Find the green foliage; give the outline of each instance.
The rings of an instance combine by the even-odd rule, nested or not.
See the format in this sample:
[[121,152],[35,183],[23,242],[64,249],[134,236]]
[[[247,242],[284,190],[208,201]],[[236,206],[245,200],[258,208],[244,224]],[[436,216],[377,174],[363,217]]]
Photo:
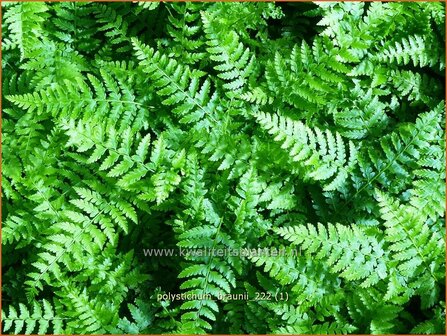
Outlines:
[[3,332],[14,334],[298,334],[436,334],[445,333],[445,4],[441,2],[321,2],[315,3],[231,2],[4,2],[2,6],[2,108],[2,282]]
[[31,313],[24,304],[20,303],[18,312],[14,306],[10,306],[8,314],[6,314],[2,311],[4,327],[3,331],[13,330],[15,334],[31,334],[35,333],[40,334],[45,334],[51,332],[55,334],[58,334],[62,332],[65,318],[56,317],[54,308],[51,303],[44,299],[42,302],[33,301],[31,305],[32,309]]
[[267,130],[270,134],[275,136],[274,141],[283,141],[281,148],[286,149],[290,149],[289,155],[294,162],[299,162],[300,166],[304,172],[304,177],[318,181],[323,181],[324,190],[332,190],[340,188],[345,181],[350,171],[356,162],[356,148],[351,141],[347,147],[339,133],[334,134],[328,130],[324,131],[317,128],[312,129],[301,122],[275,114],[257,113],[256,118],[261,126]]
[[146,329],[151,325],[154,317],[153,314],[154,314],[153,310],[148,303],[143,302],[139,300],[135,303],[138,305],[128,304],[129,311],[134,322],[131,322],[125,317],[120,320],[118,326],[121,332],[128,334],[143,334]]
[[376,284],[387,276],[387,267],[383,260],[385,253],[382,247],[382,242],[377,240],[374,236],[370,237],[364,233],[361,229],[355,226],[351,228],[338,224],[336,225],[328,224],[328,228],[324,227],[320,222],[316,227],[312,225],[280,228],[275,231],[294,244],[300,245],[302,250],[305,250],[309,258],[322,259],[330,267],[331,271],[348,280],[348,281],[363,280],[360,287],[368,287]]
[[22,60],[30,55],[35,43],[39,41],[39,37],[41,37],[43,32],[41,26],[47,16],[44,13],[48,11],[48,7],[45,3],[33,2],[26,2],[24,3],[17,3],[9,7],[3,18],[4,24],[8,27],[4,42],[3,40],[5,50],[14,49],[18,49],[20,53],[20,59]]

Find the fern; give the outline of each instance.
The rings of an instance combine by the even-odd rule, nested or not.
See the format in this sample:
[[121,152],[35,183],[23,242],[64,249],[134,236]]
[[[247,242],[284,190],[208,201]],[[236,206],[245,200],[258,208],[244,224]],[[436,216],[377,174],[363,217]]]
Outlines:
[[[388,118],[385,111],[389,108],[386,104],[382,103],[377,95],[373,95],[373,90],[363,91],[358,85],[352,92],[350,98],[346,100],[346,106],[345,104],[338,106],[336,111],[334,111],[334,123],[341,129],[340,134],[350,139],[363,139],[369,136],[377,136],[381,130],[385,128],[389,122]],[[349,102],[353,100],[357,102],[357,106],[351,106]]]
[[[114,78],[104,71],[102,71],[104,84],[92,75],[88,75],[88,82],[93,86],[94,93],[85,81],[79,79],[75,84],[67,81],[62,85],[46,89],[34,94],[15,95],[9,97],[9,100],[18,106],[40,114],[49,113],[62,119],[67,117],[72,118],[78,117],[82,110],[84,118],[92,117],[99,118],[107,111],[113,111],[113,117],[117,119],[122,118],[120,126],[124,128],[136,121],[137,115],[141,119],[141,115],[147,113],[147,108],[144,104],[137,102],[130,88],[124,83],[118,82]],[[136,122],[137,127],[140,125]]]
[[[300,245],[311,257],[318,259],[323,259],[331,267],[331,271],[350,281],[361,280],[360,287],[368,287],[376,284],[387,276],[387,266],[382,260],[385,254],[382,248],[383,243],[366,234],[356,227],[350,228],[340,225],[336,225],[328,224],[327,230],[322,224],[318,224],[317,229],[312,225],[281,228],[276,231],[294,244]],[[358,253],[353,253],[352,249],[360,251]]]
[[97,49],[100,39],[95,38],[96,28],[95,26],[89,18],[89,16],[93,15],[93,6],[87,3],[74,3],[65,3],[55,4],[49,9],[58,16],[51,22],[49,24],[54,26],[50,29],[56,40],[66,44],[70,45],[75,49],[87,54]]
[[190,123],[200,121],[206,114],[209,118],[213,116],[217,94],[215,93],[211,95],[210,90],[211,83],[206,79],[200,86],[200,81],[201,73],[197,71],[191,71],[188,67],[184,67],[176,62],[175,60],[171,60],[157,51],[141,44],[138,40],[134,39],[133,44],[144,71],[148,74],[154,82],[154,86],[161,97],[166,97],[162,102],[163,105],[179,105],[172,111],[181,117],[180,122],[185,123]]
[[178,58],[182,59],[185,64],[193,64],[202,61],[205,56],[205,53],[203,49],[204,43],[204,38],[199,33],[202,29],[201,25],[199,9],[203,7],[195,5],[197,4],[185,2],[186,3],[174,3],[170,4],[171,11],[168,17],[169,24],[167,29],[173,40],[173,49]]
[[32,334],[36,332],[38,334],[45,334],[50,330],[56,334],[62,334],[66,318],[60,317],[55,314],[55,309],[51,303],[44,299],[42,302],[33,301],[32,309],[31,311],[22,303],[19,304],[19,312],[11,305],[7,314],[2,311],[3,320],[4,326],[3,331],[13,330],[15,334]]
[[20,56],[21,60],[28,57],[30,52],[33,50],[34,44],[38,41],[42,34],[41,26],[45,19],[48,8],[45,3],[30,2],[28,3],[18,3],[11,6],[5,14],[4,19],[8,28],[6,42],[6,49],[18,48],[20,52]]
[[52,231],[42,245],[37,261],[33,263],[36,271],[29,273],[29,279],[26,283],[29,296],[32,297],[43,289],[43,282],[51,282],[51,276],[59,277],[61,273],[61,264],[72,271],[78,271],[86,267],[75,262],[80,258],[84,257],[85,253],[90,254],[97,253],[102,250],[107,239],[111,244],[116,244],[116,226],[127,232],[128,226],[126,218],[136,221],[135,212],[132,205],[123,200],[104,202],[102,194],[82,187],[75,187],[74,190],[78,197],[69,200],[73,207],[56,214],[58,222],[52,227]]
[[344,78],[340,75],[348,72],[348,68],[333,55],[328,54],[325,43],[328,41],[317,39],[311,47],[304,41],[299,45],[295,45],[291,51],[290,58],[285,59],[278,50],[273,59],[267,63],[266,72],[267,86],[270,92],[277,92],[284,101],[301,110],[308,111],[311,113],[320,110],[320,106],[325,102],[333,99],[334,90],[346,90],[346,84]]
[[133,304],[129,304],[128,307],[134,322],[130,322],[126,317],[120,320],[118,327],[121,331],[130,334],[140,334],[149,327],[152,323],[153,316],[153,312],[151,308],[148,304],[138,300],[135,305]]
[[[417,289],[415,290],[420,293],[423,304],[427,306],[433,306],[437,296],[437,292],[430,289],[436,287],[432,285],[444,277],[443,269],[439,269],[440,261],[443,257],[443,244],[444,240],[442,236],[439,232],[433,232],[427,224],[425,216],[420,214],[415,208],[402,206],[385,195],[377,191],[377,197],[380,204],[382,217],[385,221],[385,238],[390,244],[389,248],[392,253],[392,258],[397,265],[395,276],[398,276],[408,284],[406,290]],[[392,297],[398,293],[398,289],[390,285],[387,296]]]
[[5,334],[371,334],[443,333],[445,329],[445,56],[445,4],[441,2],[232,2],[6,2],[2,3],[2,226],[2,327]]
[[380,140],[380,146],[379,150],[370,147],[364,150],[359,156],[359,166],[362,176],[363,182],[358,183],[356,189],[356,195],[365,190],[373,191],[372,186],[377,185],[389,185],[391,180],[397,178],[398,182],[394,183],[394,192],[401,190],[411,177],[409,173],[409,169],[414,169],[418,167],[414,162],[419,158],[424,148],[429,147],[431,142],[436,138],[436,121],[439,116],[438,112],[441,107],[440,104],[435,110],[420,115],[414,124],[409,124],[403,125],[393,133],[388,135]]
[[105,332],[109,329],[111,324],[115,324],[117,319],[116,312],[114,312],[114,307],[107,302],[107,304],[102,304],[94,300],[90,300],[86,289],[79,290],[69,286],[66,297],[70,302],[72,310],[68,315],[71,320],[67,325],[75,332],[79,330],[84,330],[91,333],[98,333]]
[[111,7],[106,5],[102,5],[95,8],[96,16],[98,20],[102,25],[100,30],[105,32],[104,35],[108,38],[108,42],[111,46],[115,47],[117,52],[123,52],[128,51],[131,47],[128,42],[128,37],[129,24],[118,11]]
[[229,91],[233,91],[237,93],[242,91],[242,87],[246,84],[247,79],[253,70],[255,60],[254,56],[250,57],[250,50],[243,45],[239,40],[237,33],[233,31],[229,32],[224,38],[213,25],[213,21],[216,21],[215,17],[210,17],[203,14],[202,19],[204,23],[204,28],[208,41],[208,46],[207,50],[212,60],[218,63],[214,68],[215,70],[219,71],[218,77],[219,77],[227,82],[222,86]]
[[[185,290],[185,295],[197,295],[198,299],[185,302],[180,308],[189,312],[182,314],[182,328],[178,331],[181,333],[189,332],[198,333],[202,333],[206,330],[211,328],[211,324],[205,320],[216,321],[216,314],[219,310],[215,298],[219,297],[220,293],[230,293],[231,287],[235,287],[235,278],[233,272],[229,266],[222,262],[218,262],[214,256],[208,256],[203,258],[199,257],[192,257],[198,261],[182,270],[178,277],[187,279],[179,288]],[[221,231],[222,221],[210,216],[207,220],[211,222],[211,226],[194,227],[182,233],[179,237],[180,241],[178,245],[185,248],[195,249],[200,248],[208,248],[212,251],[220,246],[221,244],[226,245],[231,244],[231,239]],[[211,204],[209,210],[213,211]]]
[[[431,55],[425,53],[425,43],[426,43],[422,37],[417,35],[406,38],[403,38],[401,42],[396,42],[394,46],[385,47],[382,51],[376,54],[375,57],[381,62],[395,62],[398,64],[409,64],[410,60],[414,66],[420,66],[422,67],[428,65],[433,66],[439,62],[437,58],[431,58]],[[441,69],[445,66],[440,64]]]
[[290,150],[290,155],[293,161],[301,163],[303,167],[305,177],[318,181],[324,181],[325,186],[325,190],[333,190],[341,187],[346,180],[350,171],[356,162],[356,149],[353,143],[349,141],[348,150],[342,138],[337,132],[335,136],[328,130],[325,132],[317,128],[312,129],[302,123],[283,116],[271,115],[264,113],[258,113],[255,116],[259,123],[264,128],[271,134],[275,136],[275,141],[283,141],[281,147],[286,150]]
[[[73,128],[73,119],[71,122],[63,126],[67,131],[69,138],[68,146],[76,146],[78,152],[89,154],[80,162],[97,165],[99,171],[107,172],[106,177],[117,178],[116,185],[124,190],[137,192],[139,200],[156,200],[158,204],[165,200],[181,181],[178,171],[182,168],[185,158],[185,151],[174,153],[166,147],[166,141],[162,135],[153,143],[153,147],[149,154],[151,143],[150,132],[144,136],[136,134],[129,128],[122,133],[120,138],[117,130],[113,127],[102,127],[98,124],[93,127],[79,123]],[[144,178],[151,173],[150,180]],[[136,218],[136,214],[132,214],[132,218]]]

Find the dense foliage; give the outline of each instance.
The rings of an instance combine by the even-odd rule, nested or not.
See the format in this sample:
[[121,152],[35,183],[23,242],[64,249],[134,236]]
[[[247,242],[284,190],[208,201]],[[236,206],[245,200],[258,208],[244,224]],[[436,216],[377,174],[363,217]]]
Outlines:
[[[3,332],[44,334],[140,333],[445,333],[445,153],[444,130],[445,8],[442,2],[302,3],[185,3],[3,2],[2,240],[3,264]],[[219,256],[209,255],[148,256],[143,253],[146,248],[168,249],[189,248],[258,248],[298,250],[298,255]],[[159,300],[168,293],[210,294],[213,299]],[[251,300],[219,300],[218,294],[247,294]]]

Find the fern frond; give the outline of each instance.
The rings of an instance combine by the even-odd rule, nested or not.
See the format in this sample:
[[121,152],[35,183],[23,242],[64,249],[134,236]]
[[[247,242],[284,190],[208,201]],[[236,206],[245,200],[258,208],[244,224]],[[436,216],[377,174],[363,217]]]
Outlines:
[[205,43],[204,37],[201,33],[202,27],[199,10],[204,10],[204,4],[198,5],[192,2],[185,2],[183,3],[169,3],[166,5],[173,10],[168,17],[169,24],[167,28],[168,33],[172,36],[174,44],[172,48],[176,56],[185,64],[194,64],[202,61],[206,54],[203,47]]
[[122,332],[128,334],[142,334],[153,322],[154,312],[150,305],[141,300],[136,300],[135,304],[128,304],[128,308],[134,321],[130,321],[125,317],[121,319],[118,324],[118,328]]
[[349,68],[336,59],[337,58],[326,51],[325,40],[316,39],[311,47],[304,41],[299,45],[294,46],[289,57],[285,58],[280,52],[276,52],[273,59],[267,63],[265,74],[270,95],[286,102],[298,109],[305,111],[309,114],[320,110],[320,106],[333,99],[335,91],[344,91],[347,85],[346,82],[341,74],[349,72]]
[[250,91],[245,92],[239,97],[245,101],[258,105],[262,106],[268,104],[272,104],[273,102],[273,97],[269,96],[267,92],[263,89],[259,87],[257,87]]
[[356,148],[353,143],[349,140],[348,147],[349,154],[347,156],[345,142],[339,133],[334,134],[328,130],[323,131],[318,128],[313,129],[300,122],[280,115],[264,113],[260,112],[255,114],[256,119],[265,130],[275,137],[274,140],[282,142],[281,148],[290,151],[290,156],[294,162],[299,162],[302,166],[306,177],[316,181],[321,181],[325,184],[324,189],[328,191],[341,188],[346,181],[351,171],[356,163]]
[[365,331],[374,334],[396,333],[400,327],[397,317],[402,312],[403,308],[400,304],[391,304],[386,302],[382,299],[383,295],[382,291],[373,287],[360,290],[354,287],[351,295],[347,297],[347,306],[349,318],[353,319],[357,321],[361,321]]
[[89,153],[86,163],[90,164],[100,162],[99,171],[107,171],[107,176],[112,177],[119,177],[118,185],[124,188],[129,188],[149,173],[154,171],[156,167],[156,162],[151,165],[148,164],[151,144],[151,138],[149,133],[143,137],[139,134],[135,134],[131,129],[126,129],[121,135],[114,127],[107,127],[100,124],[92,125],[80,122],[76,123],[73,119],[62,126],[69,136],[68,147],[72,146],[76,146],[78,152],[83,153]]
[[128,22],[112,7],[105,4],[99,4],[94,8],[94,12],[98,21],[101,25],[99,29],[100,31],[104,31],[105,35],[108,39],[108,43],[115,47],[114,51],[121,52],[125,52],[131,50],[131,46],[129,42],[129,29]]
[[7,48],[17,47],[20,52],[20,56],[22,60],[28,57],[34,46],[42,35],[42,31],[41,26],[47,16],[48,6],[42,2],[20,2],[11,6],[7,9],[3,19],[8,28],[9,33],[7,43],[6,41]]
[[35,45],[34,49],[30,54],[30,59],[25,62],[22,66],[23,69],[28,71],[28,73],[34,73],[28,84],[34,87],[35,93],[56,85],[63,85],[68,82],[75,83],[77,79],[82,78],[84,72],[88,70],[88,66],[86,61],[82,55],[76,51],[70,46],[62,42],[44,41]]
[[382,50],[375,55],[375,59],[382,63],[388,62],[406,65],[411,62],[414,66],[424,67],[425,66],[429,66],[433,67],[439,65],[441,71],[445,66],[444,62],[440,63],[440,56],[433,56],[431,49],[429,54],[426,45],[427,42],[421,35],[415,35],[402,38],[401,41],[389,46],[384,46]]
[[369,146],[359,153],[358,160],[360,171],[360,176],[356,173],[354,177],[356,192],[351,198],[351,200],[365,190],[372,194],[374,191],[374,185],[378,185],[387,186],[391,192],[395,193],[404,188],[412,180],[411,172],[419,167],[416,163],[424,149],[431,147],[431,143],[436,140],[437,124],[444,105],[438,105],[434,110],[420,115],[414,124],[403,124],[394,132],[384,137],[380,141],[380,147],[376,148]]
[[[64,2],[62,3],[52,3],[50,9],[57,15],[49,23],[50,27],[48,29],[53,37],[54,36],[56,41],[61,42],[66,46],[70,46],[86,54],[91,54],[98,50],[101,41],[94,35],[97,31],[97,23],[90,19],[94,14],[93,10],[97,7],[90,3],[74,2]],[[72,62],[72,65],[77,63]]]
[[[134,122],[139,114],[147,115],[148,107],[138,102],[126,83],[122,83],[111,76],[106,71],[101,71],[102,78],[105,83],[101,83],[95,76],[88,74],[88,82],[80,78],[76,78],[76,82],[65,81],[64,85],[57,85],[32,94],[14,95],[6,97],[18,107],[28,110],[30,113],[35,111],[39,114],[48,113],[61,119],[82,117],[92,119],[99,122],[105,114],[110,112],[114,120],[120,120],[120,126],[126,128]],[[136,125],[137,128],[142,125]],[[89,85],[94,89],[92,90]]]
[[436,80],[425,74],[416,73],[412,71],[405,70],[399,71],[391,70],[385,76],[392,80],[394,86],[400,93],[401,96],[408,96],[409,101],[421,101],[430,108],[434,108],[439,101],[432,96],[437,96],[442,97],[442,88],[438,85]]
[[423,214],[428,216],[431,220],[435,221],[439,218],[444,217],[445,213],[445,152],[445,143],[444,139],[445,135],[443,127],[443,121],[441,121],[431,139],[430,146],[421,146],[421,150],[419,158],[417,162],[420,168],[414,171],[415,178],[412,183],[410,203],[415,209],[419,209]]
[[138,4],[138,6],[140,6],[145,9],[149,10],[153,10],[157,8],[160,4],[159,2],[150,2],[142,1],[144,2],[139,1]]
[[56,334],[64,334],[64,326],[67,322],[68,319],[57,315],[53,306],[49,301],[44,299],[40,302],[36,301],[32,301],[32,308],[30,309],[22,303],[19,303],[19,312],[13,306],[9,306],[7,312],[2,311],[3,332],[11,331],[15,334],[45,334],[49,333]]
[[[414,172],[418,179],[413,182],[413,187],[411,191],[412,196],[410,200],[411,205],[416,209],[418,209],[434,221],[435,221],[439,218],[444,217],[445,213],[445,186],[444,179],[445,175],[441,172],[427,169],[422,169]],[[444,155],[445,151],[438,153],[441,154],[441,159]],[[443,162],[446,160],[443,159],[438,162]]]
[[254,263],[257,267],[263,267],[263,271],[268,273],[271,277],[276,278],[281,285],[285,285],[293,283],[300,277],[300,273],[297,266],[297,261],[295,257],[273,258],[271,256],[267,256],[263,255],[257,256],[249,256],[250,261]]
[[445,329],[445,302],[441,302],[436,308],[431,311],[431,316],[425,321],[421,322],[412,329],[410,333],[417,334],[436,334],[443,333]]
[[[219,310],[216,300],[222,293],[230,293],[231,288],[235,286],[235,278],[232,270],[227,263],[212,255],[203,257],[192,257],[195,263],[184,268],[178,278],[187,279],[179,288],[186,290],[185,295],[195,295],[196,298],[182,304],[181,309],[189,311],[182,315],[183,324],[180,333],[204,333],[205,330],[211,329],[211,324],[206,320],[215,321]],[[191,249],[201,248],[213,251],[221,246],[227,246],[232,242],[225,233],[221,231],[222,223],[222,218],[218,222],[214,221],[211,226],[207,226],[195,227],[186,231],[179,236],[180,241],[179,246]]]
[[278,228],[275,231],[286,239],[299,246],[306,252],[309,257],[321,260],[331,267],[331,271],[350,281],[362,281],[360,287],[369,287],[374,285],[387,276],[387,267],[383,260],[386,256],[383,246],[383,241],[379,240],[373,236],[368,235],[359,228],[355,226],[349,227],[338,224],[328,224],[327,228],[323,225],[319,223],[316,228],[312,224],[290,227]]
[[293,325],[280,328],[278,330],[275,334],[290,334],[294,335],[297,334],[315,334],[328,335],[345,334],[349,334],[355,331],[356,327],[348,323],[334,322],[326,322],[322,324],[317,323],[313,324],[312,321],[306,321],[298,324]]
[[432,2],[232,2],[7,2],[2,2],[2,193],[3,251],[2,277],[3,326],[4,333],[30,334],[370,334],[441,333],[445,328],[445,107],[444,97],[445,39],[445,3]]
[[[338,131],[344,136],[350,139],[362,139],[369,136],[378,136],[386,127],[389,121],[386,113],[387,105],[381,102],[378,95],[373,95],[373,90],[364,91],[357,85],[350,93],[345,106],[345,102],[342,102],[336,107],[337,111],[334,111],[334,120],[336,125],[342,130]],[[354,100],[355,105],[351,104]]]
[[14,242],[21,242],[22,244],[26,242],[30,242],[32,239],[34,231],[29,225],[31,217],[25,215],[21,216],[11,215],[13,216],[8,216],[6,220],[3,224],[2,231],[2,245],[11,244]]
[[71,306],[72,310],[67,315],[72,319],[67,325],[72,329],[74,333],[84,330],[90,333],[107,333],[110,329],[110,325],[116,325],[118,319],[117,312],[118,314],[117,306],[106,302],[98,302],[96,299],[89,297],[87,290],[85,288],[81,289],[74,288],[69,284],[66,290],[66,304]]
[[239,41],[239,37],[236,32],[232,31],[228,32],[224,35],[212,25],[215,18],[202,12],[202,19],[204,26],[204,30],[208,39],[207,44],[207,50],[212,60],[219,64],[213,67],[219,72],[218,77],[227,82],[222,87],[231,92],[238,93],[242,91],[247,82],[248,78],[253,72],[255,64],[255,57],[250,55],[250,49],[244,47],[243,43]]
[[200,84],[201,73],[197,71],[192,71],[187,67],[180,65],[174,60],[149,47],[142,44],[136,39],[132,39],[133,46],[142,68],[148,74],[157,90],[157,94],[164,98],[161,104],[169,106],[177,106],[171,111],[181,117],[180,122],[185,123],[190,123],[198,121],[205,117],[212,118],[215,113],[215,109],[217,97],[217,93],[211,94],[211,82],[207,80]]
[[128,218],[136,222],[136,215],[132,205],[123,200],[113,200],[113,195],[107,200],[99,192],[83,187],[74,187],[77,196],[70,200],[72,207],[56,213],[58,222],[53,225],[45,241],[40,248],[38,255],[38,260],[33,263],[35,271],[28,274],[29,279],[24,283],[28,286],[27,290],[29,298],[34,296],[43,289],[43,283],[51,283],[51,276],[58,277],[63,273],[61,266],[72,271],[78,271],[86,266],[77,262],[82,259],[85,253],[89,254],[100,253],[107,241],[112,244],[116,244],[118,227],[127,233],[128,227]]
[[106,172],[106,176],[117,179],[116,185],[124,190],[136,192],[140,200],[156,200],[158,204],[167,198],[180,182],[181,178],[178,173],[183,166],[185,159],[185,150],[176,153],[166,147],[166,141],[162,135],[151,144],[151,138],[150,133],[143,136],[129,128],[120,133],[116,128],[99,124],[92,125],[72,120],[62,126],[67,132],[69,139],[67,146],[75,146],[78,152],[83,153],[85,158],[82,163],[96,165],[98,170]]
[[[444,276],[445,261],[444,254],[445,241],[440,233],[431,229],[427,222],[426,216],[417,209],[410,206],[401,206],[401,204],[387,195],[377,190],[375,194],[380,205],[380,210],[386,229],[384,238],[389,244],[390,255],[399,274],[407,284],[406,290],[414,290],[421,295],[423,305],[428,306],[432,306],[436,300],[439,294],[437,284]],[[387,296],[392,297],[400,294],[397,292],[392,292],[388,291]]]
[[205,219],[206,215],[203,209],[203,203],[207,202],[205,197],[208,191],[204,181],[205,171],[199,166],[198,158],[196,153],[191,153],[186,159],[185,166],[185,170],[189,172],[180,185],[180,187],[184,194],[181,201],[185,207],[184,214],[193,220],[201,221]]
[[236,189],[237,196],[234,196],[229,200],[238,206],[235,209],[236,219],[234,224],[237,231],[241,233],[250,228],[252,228],[254,223],[256,223],[256,227],[262,227],[261,220],[256,210],[257,205],[260,201],[261,194],[266,185],[260,181],[256,171],[254,169],[250,169],[245,174],[241,176],[240,181]]

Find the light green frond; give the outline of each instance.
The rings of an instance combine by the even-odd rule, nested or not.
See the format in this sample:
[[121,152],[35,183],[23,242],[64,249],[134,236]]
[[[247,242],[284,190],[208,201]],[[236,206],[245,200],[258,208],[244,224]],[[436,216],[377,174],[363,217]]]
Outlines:
[[69,319],[57,314],[53,305],[47,300],[43,299],[41,302],[33,301],[30,310],[24,303],[19,303],[19,309],[18,310],[13,306],[9,306],[6,312],[2,311],[2,322],[4,323],[3,330],[5,332],[12,332],[15,334],[48,334],[46,333],[60,334],[64,334],[64,326]]
[[387,266],[383,260],[386,259],[386,253],[383,248],[383,241],[366,233],[360,228],[355,226],[349,227],[338,224],[327,224],[327,228],[321,223],[316,227],[310,224],[291,227],[278,228],[275,231],[293,244],[300,246],[310,258],[314,258],[323,262],[330,266],[332,272],[349,281],[360,281],[360,287],[369,287],[375,285],[382,279],[386,278],[387,274]]
[[256,119],[265,130],[274,137],[275,141],[282,142],[281,148],[288,151],[292,161],[297,162],[303,170],[305,176],[310,179],[317,181],[322,181],[325,185],[324,189],[329,191],[341,188],[347,179],[356,162],[357,149],[352,142],[348,142],[347,146],[340,134],[309,127],[301,122],[276,114],[260,113],[255,114]]

